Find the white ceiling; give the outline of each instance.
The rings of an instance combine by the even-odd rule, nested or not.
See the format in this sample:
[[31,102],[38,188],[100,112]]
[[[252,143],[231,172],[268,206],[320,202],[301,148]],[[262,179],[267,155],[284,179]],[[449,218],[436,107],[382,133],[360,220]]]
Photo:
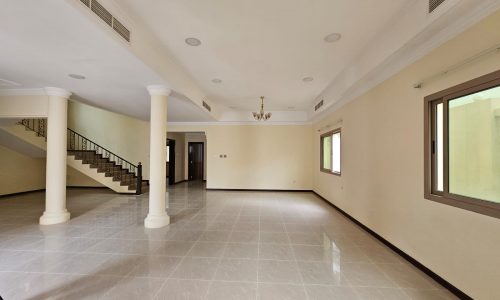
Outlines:
[[[143,119],[149,119],[149,96],[145,87],[151,84],[167,83],[128,50],[126,45],[110,37],[100,24],[86,17],[66,1],[0,0],[0,78],[17,83],[13,85],[2,83],[0,89],[20,88],[24,89],[54,86],[67,89],[73,92],[75,99],[109,110]],[[212,121],[212,118],[189,100],[178,94],[170,98],[168,117],[170,121]],[[71,73],[86,75],[86,80],[76,80],[67,76]]]
[[[359,53],[366,50],[379,32],[403,6],[413,0],[365,0],[361,1],[345,0],[219,0],[215,1],[197,0],[171,0],[167,1],[147,0],[121,0],[114,2],[136,23],[145,24],[148,28],[189,72],[210,98],[228,107],[244,110],[254,110],[259,104],[259,96],[266,96],[266,108],[273,110],[288,110],[292,107],[297,110],[308,110],[313,100]],[[343,38],[335,43],[325,43],[323,39],[328,33],[340,32]],[[198,47],[187,46],[184,40],[189,37],[199,38],[203,44]],[[314,77],[314,82],[304,83],[301,79],[308,76]],[[223,82],[216,85],[212,80],[219,77]]]
[[[149,98],[145,86],[151,84],[170,84],[175,91],[169,100],[168,115],[169,122],[253,122],[250,112],[259,108],[260,96],[266,96],[265,109],[273,111],[273,122],[308,122],[370,88],[461,31],[500,6],[500,0],[448,0],[433,14],[427,14],[427,1],[421,0],[205,0],[99,0],[106,7],[132,31],[131,45],[124,42],[77,0],[40,1],[32,0],[0,0],[0,90],[9,88],[24,89],[52,86],[68,89],[74,93],[74,99],[106,109],[145,120],[149,119]],[[342,39],[335,43],[324,43],[324,36],[334,32],[342,33]],[[190,47],[183,41],[188,37],[194,37],[203,41],[200,47]],[[311,112],[315,102],[325,98],[325,106],[317,112]],[[71,73],[86,75],[87,79],[78,81],[67,76]],[[202,100],[211,104],[211,115],[200,107]],[[314,76],[314,81],[305,84],[301,78]],[[222,84],[212,83],[213,78],[221,78]],[[364,88],[353,92],[358,85]]]

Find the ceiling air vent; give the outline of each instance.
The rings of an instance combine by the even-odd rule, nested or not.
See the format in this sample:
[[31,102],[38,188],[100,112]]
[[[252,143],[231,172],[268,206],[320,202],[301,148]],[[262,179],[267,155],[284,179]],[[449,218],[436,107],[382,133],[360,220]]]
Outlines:
[[95,0],[80,0],[80,2],[90,9],[96,15],[108,25],[117,33],[128,42],[130,42],[130,32],[121,22],[114,18],[112,14],[97,1]]
[[211,112],[211,108],[210,105],[208,105],[204,100],[202,104],[204,108],[205,108],[210,112]]
[[315,107],[315,111],[316,111],[323,106],[324,102],[322,99],[321,101],[316,104]]
[[445,0],[429,0],[429,13],[431,13],[441,5]]
[[90,0],[80,0],[84,5],[90,8]]
[[130,42],[130,32],[122,23],[115,19],[113,19],[113,29],[121,36],[127,41]]
[[109,25],[112,26],[113,21],[113,17],[110,12],[103,7],[100,3],[96,1],[92,1],[91,4],[91,10],[100,18]]

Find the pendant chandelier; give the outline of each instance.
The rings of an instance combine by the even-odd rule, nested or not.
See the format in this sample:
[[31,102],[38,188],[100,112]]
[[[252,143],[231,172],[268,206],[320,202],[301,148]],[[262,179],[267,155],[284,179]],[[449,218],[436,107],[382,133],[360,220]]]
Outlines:
[[265,121],[269,119],[270,119],[272,114],[269,112],[265,113],[264,110],[264,106],[263,102],[264,100],[264,96],[261,96],[261,107],[260,112],[253,112],[253,117],[258,121]]

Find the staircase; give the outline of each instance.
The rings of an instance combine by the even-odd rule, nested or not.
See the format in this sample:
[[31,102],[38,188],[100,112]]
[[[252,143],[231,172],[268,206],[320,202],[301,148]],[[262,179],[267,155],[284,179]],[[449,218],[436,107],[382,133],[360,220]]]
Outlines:
[[[105,148],[74,131],[68,128],[67,131],[67,164],[118,193],[135,194],[141,194],[149,190],[149,185],[148,181],[142,179],[142,166],[140,162],[136,165],[133,164]],[[17,123],[16,128],[10,128],[9,132],[34,145],[46,149],[46,137],[47,119],[25,119]],[[24,131],[32,132],[36,137],[35,141],[26,135],[19,128],[24,127]],[[40,142],[44,139],[43,143]]]

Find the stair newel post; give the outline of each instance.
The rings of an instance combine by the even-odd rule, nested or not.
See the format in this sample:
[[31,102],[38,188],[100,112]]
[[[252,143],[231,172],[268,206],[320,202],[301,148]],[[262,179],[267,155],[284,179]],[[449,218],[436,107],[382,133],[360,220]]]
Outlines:
[[142,194],[142,165],[140,161],[137,166],[137,174],[136,191],[136,195],[138,195]]

